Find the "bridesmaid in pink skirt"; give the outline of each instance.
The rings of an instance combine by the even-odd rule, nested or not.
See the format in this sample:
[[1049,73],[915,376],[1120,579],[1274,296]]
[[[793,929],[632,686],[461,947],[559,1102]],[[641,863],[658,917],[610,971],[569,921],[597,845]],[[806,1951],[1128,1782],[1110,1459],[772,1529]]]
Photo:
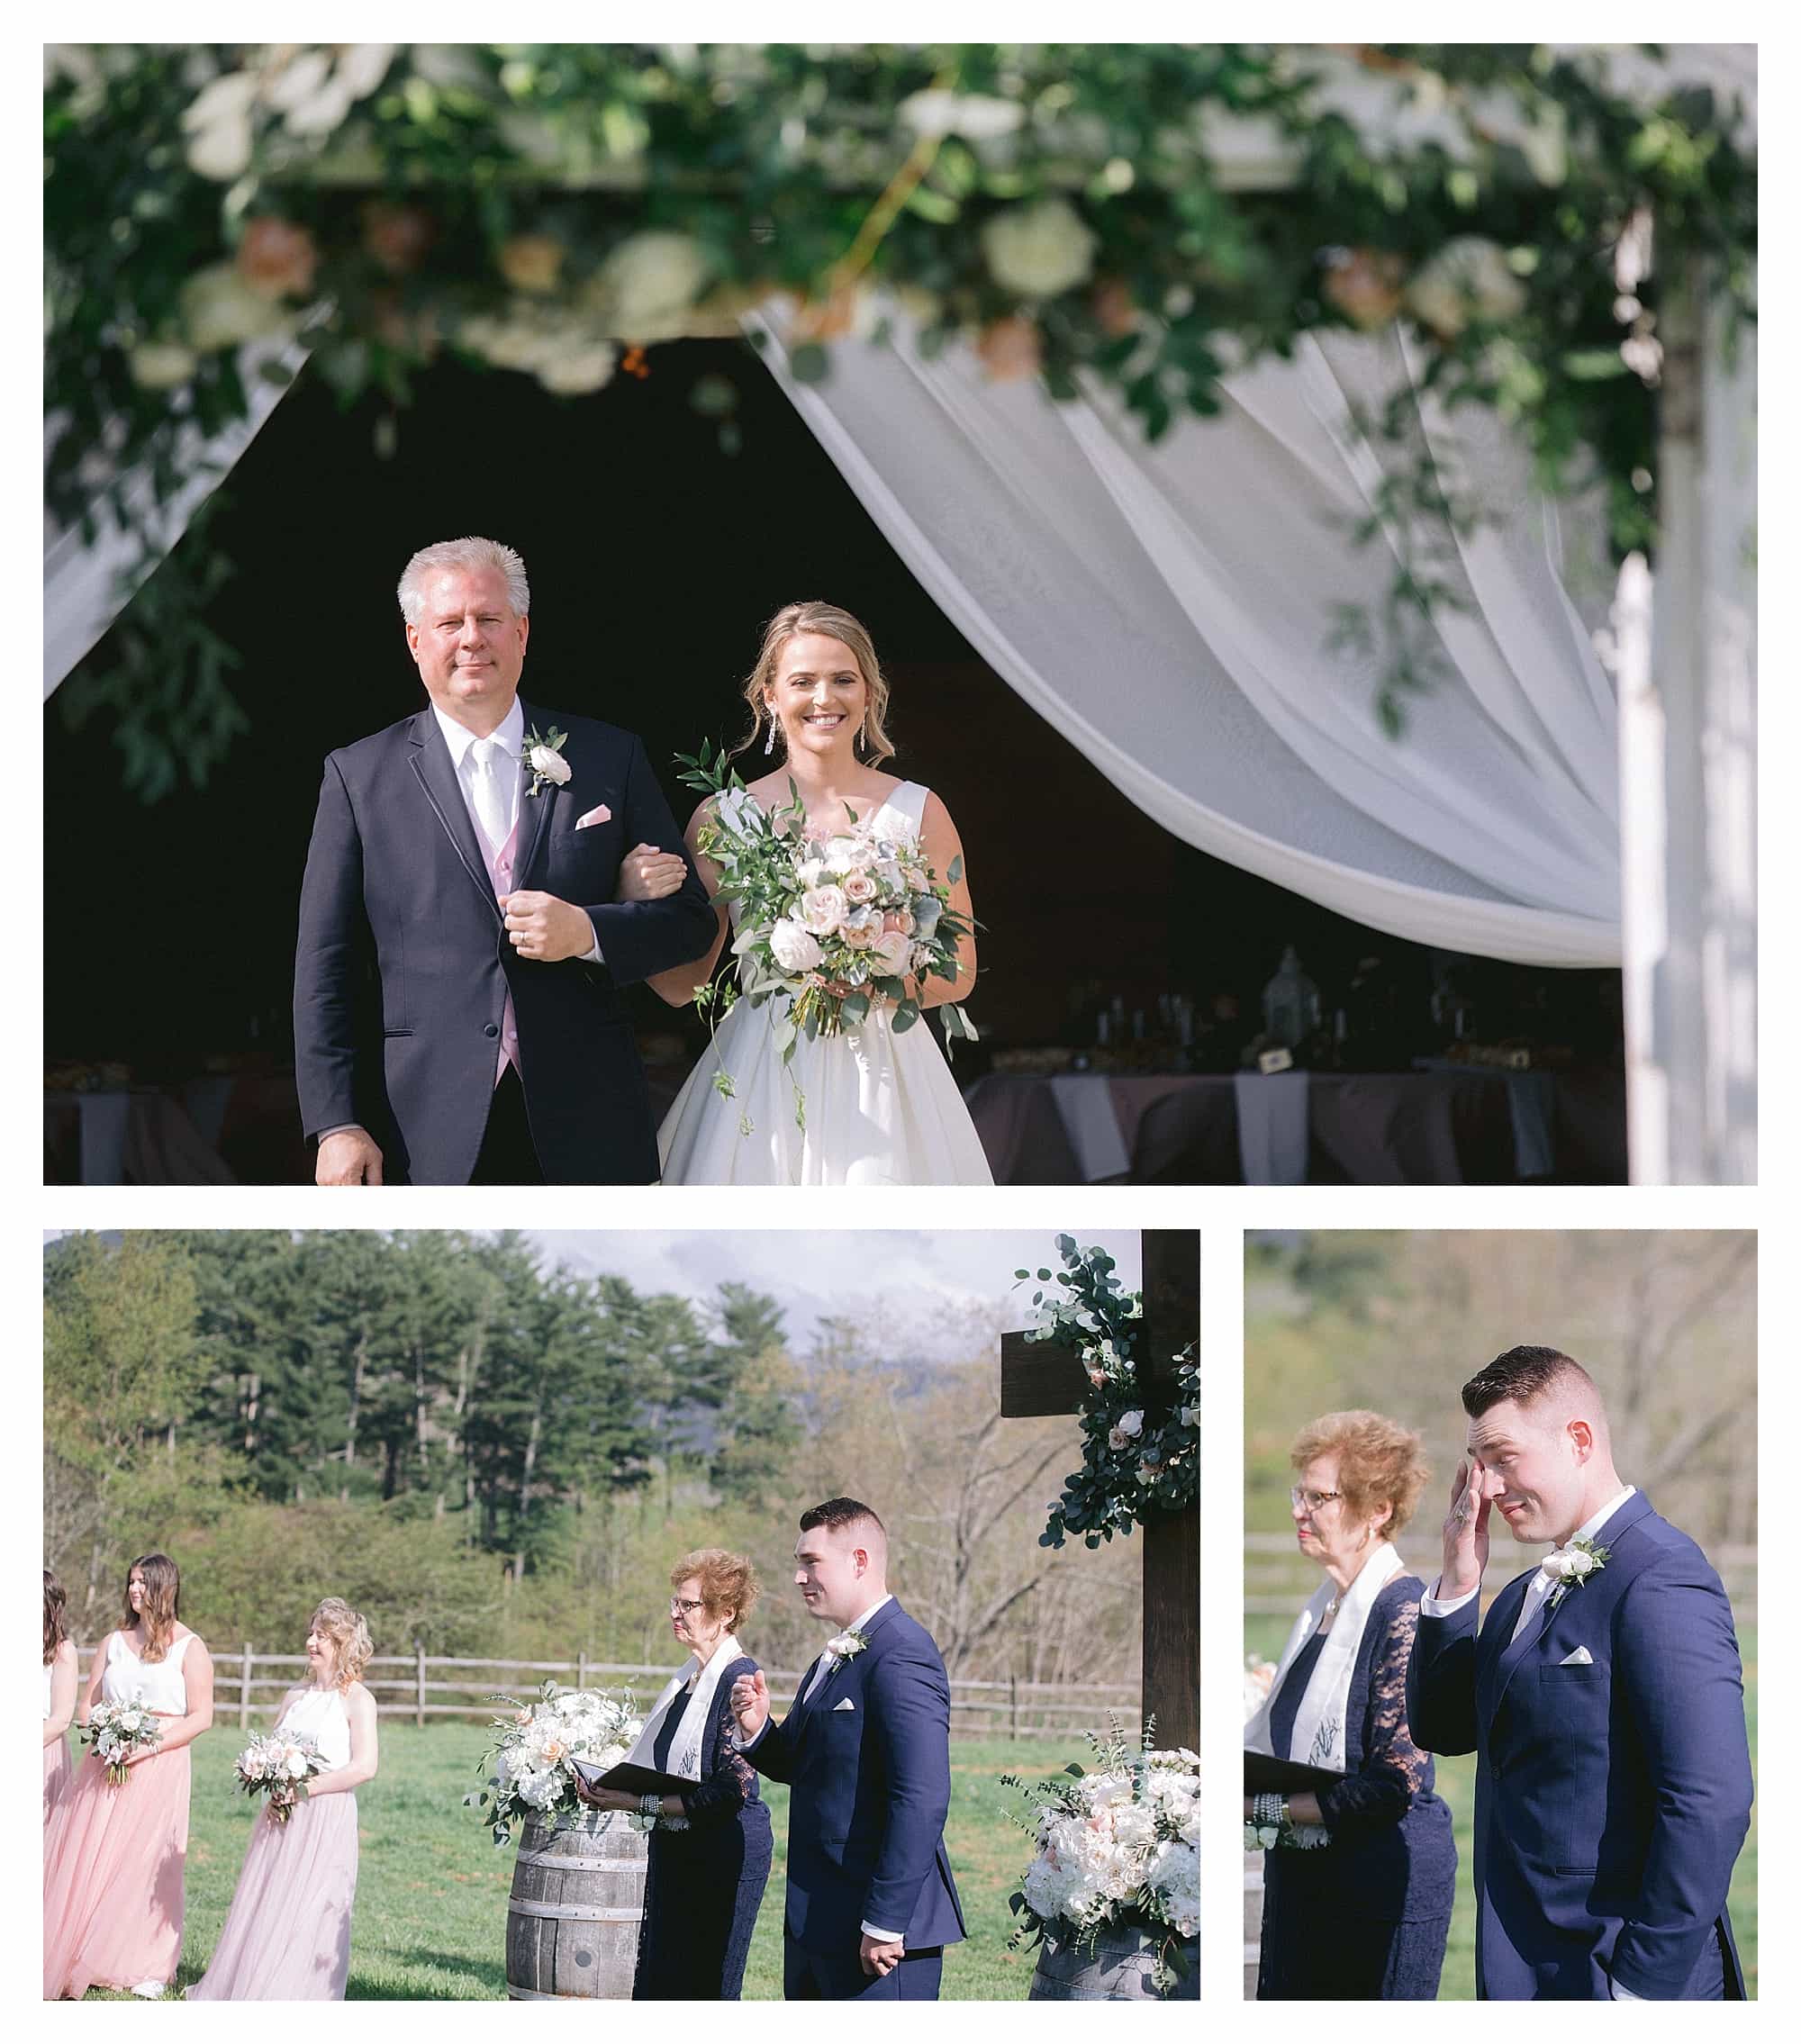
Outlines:
[[188,2000],[342,2000],[346,1994],[358,1850],[356,1788],[377,1772],[377,1720],[375,1698],[358,1678],[374,1651],[366,1623],[341,1598],[326,1598],[312,1614],[306,1647],[310,1680],[288,1692],[279,1706],[276,1729],[313,1741],[328,1767],[301,1789],[297,1804],[284,1824],[270,1822],[266,1806],[254,1822],[242,1871],[214,1954],[204,1978],[187,1990]]
[[81,1714],[84,1723],[96,1701],[141,1703],[164,1720],[162,1744],[131,1761],[123,1785],[109,1786],[103,1763],[92,1753],[79,1765],[54,1831],[44,1869],[44,1999],[80,1998],[91,1985],[120,1989],[154,1999],[172,1982],[180,1957],[190,1790],[189,1744],[213,1723],[213,1669],[204,1643],[178,1620],[179,1577],[175,1561],[158,1551],[140,1556],[130,1568],[122,1628],[105,1635],[95,1653]]
[[66,1594],[54,1572],[43,1569],[43,1652],[44,1672],[43,1738],[43,1819],[46,1858],[50,1848],[51,1821],[68,1790],[72,1773],[66,1736],[74,1714],[78,1681],[77,1652],[74,1640],[68,1635],[64,1618]]

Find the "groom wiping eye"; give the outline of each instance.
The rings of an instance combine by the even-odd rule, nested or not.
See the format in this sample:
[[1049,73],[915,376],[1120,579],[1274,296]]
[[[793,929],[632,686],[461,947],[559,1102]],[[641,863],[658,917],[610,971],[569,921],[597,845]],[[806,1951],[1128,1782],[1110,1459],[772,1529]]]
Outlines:
[[[491,539],[470,538],[427,547],[410,560],[397,587],[407,647],[429,700],[422,711],[328,757],[302,892],[294,992],[295,1071],[305,1133],[317,1143],[317,1183],[642,1183],[659,1175],[650,1105],[619,991],[701,954],[712,936],[712,916],[638,738],[615,726],[535,707],[519,695],[530,626],[529,583],[520,555]],[[622,869],[633,851],[680,860],[681,883],[656,900],[620,900]]]

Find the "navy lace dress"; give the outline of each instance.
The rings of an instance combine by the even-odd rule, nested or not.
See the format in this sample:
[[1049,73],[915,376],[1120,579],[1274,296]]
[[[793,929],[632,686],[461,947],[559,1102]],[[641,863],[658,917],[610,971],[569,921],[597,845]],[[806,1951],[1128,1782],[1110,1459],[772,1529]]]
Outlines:
[[[773,1862],[773,1831],[768,1810],[759,1798],[756,1774],[730,1744],[732,1682],[757,1669],[754,1659],[739,1654],[724,1669],[717,1687],[715,1708],[704,1736],[698,1782],[682,1796],[688,1828],[676,1830],[661,1823],[650,1834],[645,1904],[633,1987],[634,2000],[738,2000],[756,1915]],[[653,1764],[666,1772],[679,1714],[671,1710],[653,1743]]]
[[[1455,1894],[1456,1856],[1449,1809],[1434,1793],[1433,1759],[1412,1743],[1406,1718],[1406,1678],[1424,1586],[1416,1577],[1400,1576],[1385,1585],[1371,1607],[1346,1697],[1345,1778],[1318,1796],[1331,1842],[1315,1850],[1273,1849],[1265,1853],[1265,1889],[1257,1996],[1261,2000],[1435,1999]],[[1317,1634],[1290,1668],[1271,1706],[1272,1745],[1283,1753],[1321,1643]]]

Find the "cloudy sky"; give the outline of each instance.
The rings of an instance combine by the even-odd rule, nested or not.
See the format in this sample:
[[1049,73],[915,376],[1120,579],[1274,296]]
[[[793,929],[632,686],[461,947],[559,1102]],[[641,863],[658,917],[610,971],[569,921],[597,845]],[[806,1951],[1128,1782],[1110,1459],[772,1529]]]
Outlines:
[[[574,1271],[621,1275],[638,1289],[706,1297],[722,1280],[736,1280],[778,1297],[785,1309],[789,1344],[804,1352],[818,1321],[876,1307],[893,1316],[909,1352],[945,1361],[962,1351],[955,1334],[957,1316],[974,1307],[1008,1308],[1008,1325],[1029,1324],[1031,1286],[1014,1291],[1015,1269],[1057,1268],[1054,1231],[944,1230],[940,1231],[798,1230],[774,1231],[523,1231]],[[1139,1238],[1136,1230],[1082,1231],[1083,1245],[1096,1241],[1115,1257],[1120,1280],[1129,1289],[1141,1282]]]

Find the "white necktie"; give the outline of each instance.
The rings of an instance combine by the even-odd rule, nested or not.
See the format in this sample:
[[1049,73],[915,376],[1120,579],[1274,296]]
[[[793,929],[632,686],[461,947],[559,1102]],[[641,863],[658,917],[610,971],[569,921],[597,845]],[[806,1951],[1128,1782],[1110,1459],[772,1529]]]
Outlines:
[[822,1655],[811,1680],[807,1684],[801,1699],[803,1703],[810,1698],[838,1664],[837,1657],[828,1649]]
[[1518,1639],[1531,1623],[1557,1580],[1541,1567],[1529,1583],[1510,1641]]
[[492,851],[498,853],[509,834],[508,806],[501,784],[496,755],[504,761],[510,757],[497,740],[490,738],[475,740],[470,748],[473,797],[477,819]]

